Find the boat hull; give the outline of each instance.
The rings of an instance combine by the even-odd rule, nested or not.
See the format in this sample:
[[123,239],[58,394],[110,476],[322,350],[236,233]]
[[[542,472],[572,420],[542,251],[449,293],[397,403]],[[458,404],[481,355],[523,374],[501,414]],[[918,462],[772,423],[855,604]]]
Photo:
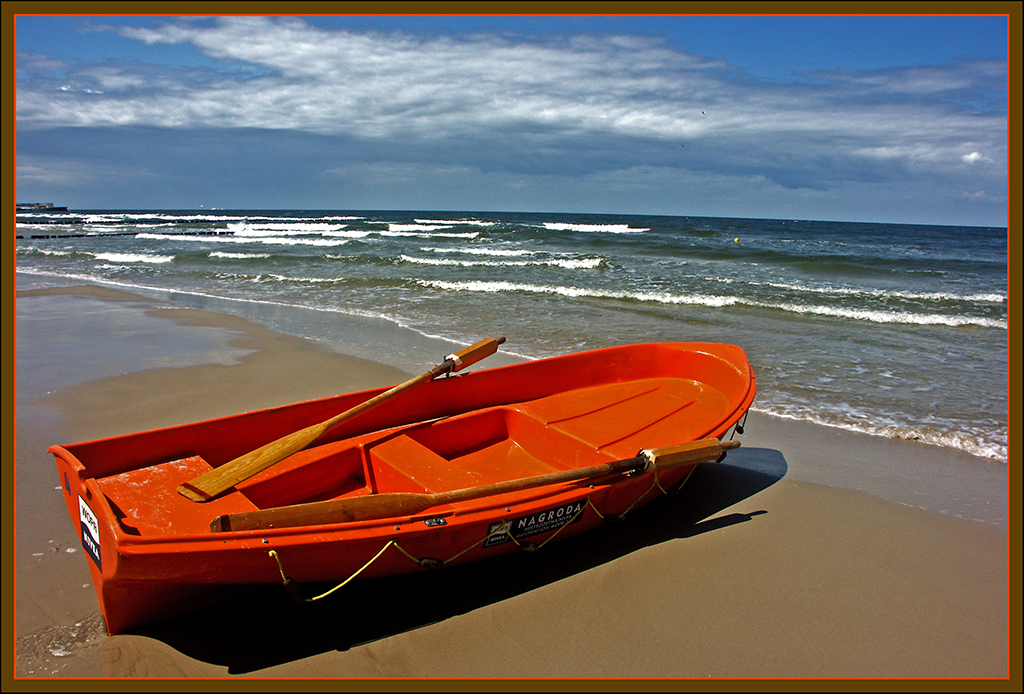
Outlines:
[[329,431],[315,443],[206,503],[195,503],[177,494],[177,486],[281,436],[328,419],[386,390],[376,389],[101,440],[52,447],[70,516],[79,530],[108,632],[114,634],[195,608],[243,586],[335,582],[393,575],[490,558],[578,535],[635,509],[686,481],[693,464],[655,472],[615,474],[443,504],[416,513],[363,521],[212,533],[209,523],[218,516],[294,504],[396,492],[431,494],[483,486],[634,457],[639,450],[734,434],[754,398],[755,380],[742,348],[708,343],[652,343],[602,349],[472,372],[428,382]]

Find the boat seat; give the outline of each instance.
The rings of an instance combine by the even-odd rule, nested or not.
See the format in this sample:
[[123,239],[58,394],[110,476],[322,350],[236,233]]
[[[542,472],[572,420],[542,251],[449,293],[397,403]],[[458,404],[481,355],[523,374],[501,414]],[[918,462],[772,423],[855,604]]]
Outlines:
[[211,466],[199,455],[160,463],[96,480],[118,520],[120,527],[126,534],[147,537],[210,533],[210,521],[218,515],[256,510],[257,506],[241,494],[226,494],[201,504],[189,500],[177,493],[178,485],[211,470]]
[[473,474],[450,464],[448,460],[409,436],[399,434],[371,447],[367,447],[377,493],[397,492],[436,493],[474,486]]

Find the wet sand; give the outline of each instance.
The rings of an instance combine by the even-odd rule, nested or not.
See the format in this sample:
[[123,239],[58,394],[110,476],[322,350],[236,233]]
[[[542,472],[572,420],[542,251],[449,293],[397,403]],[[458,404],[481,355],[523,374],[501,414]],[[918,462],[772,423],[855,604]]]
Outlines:
[[[231,315],[170,307],[141,297],[97,287],[71,287],[18,293],[16,669],[17,678],[641,678],[656,686],[659,678],[989,678],[960,684],[975,690],[1003,686],[1012,660],[1008,655],[1007,521],[998,468],[979,460],[970,479],[981,501],[962,513],[914,507],[916,494],[934,499],[966,482],[955,474],[919,490],[887,478],[886,461],[899,460],[902,470],[957,469],[955,453],[911,442],[887,441],[751,414],[739,448],[722,463],[700,466],[679,494],[662,498],[620,523],[543,549],[471,566],[350,584],[330,598],[308,605],[295,604],[280,586],[261,588],[197,615],[171,619],[122,636],[106,636],[76,532],[63,503],[48,446],[175,424],[404,381],[411,372],[342,354]],[[823,460],[835,476],[820,484]],[[857,477],[864,464],[879,472]]]

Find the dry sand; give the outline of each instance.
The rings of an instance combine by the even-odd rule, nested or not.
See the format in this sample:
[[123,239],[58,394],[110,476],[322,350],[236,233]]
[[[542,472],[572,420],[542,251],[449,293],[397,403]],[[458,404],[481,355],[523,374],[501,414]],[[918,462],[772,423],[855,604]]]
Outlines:
[[1019,646],[1008,652],[1008,633],[1019,635],[1019,623],[1008,624],[1008,599],[1019,607],[1019,581],[1008,595],[1007,524],[982,522],[913,507],[864,491],[800,481],[812,461],[833,461],[838,470],[856,469],[862,447],[876,458],[915,462],[954,454],[920,444],[862,439],[752,414],[740,448],[722,463],[700,466],[679,495],[664,497],[620,523],[542,550],[469,566],[351,585],[317,604],[298,605],[277,586],[257,590],[203,613],[156,624],[129,635],[106,637],[77,535],[64,506],[47,447],[400,382],[410,374],[384,365],[326,351],[318,345],[235,317],[189,309],[168,309],[136,296],[93,287],[22,292],[18,294],[16,678],[24,686],[42,678],[643,678],[629,689],[692,687],[666,678],[980,678],[953,685],[973,690],[1019,690]]

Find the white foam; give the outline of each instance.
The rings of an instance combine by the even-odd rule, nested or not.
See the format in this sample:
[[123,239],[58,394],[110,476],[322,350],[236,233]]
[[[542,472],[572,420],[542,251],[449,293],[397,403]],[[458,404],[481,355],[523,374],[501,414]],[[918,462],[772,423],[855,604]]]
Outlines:
[[206,243],[249,244],[285,245],[298,246],[304,245],[313,246],[339,246],[348,243],[351,239],[345,238],[331,239],[321,238],[264,236],[253,236],[255,237],[222,235],[210,236],[206,235],[164,234],[143,233],[135,236],[141,239],[182,241]]
[[676,295],[660,292],[634,292],[605,290],[549,285],[538,285],[500,281],[474,281],[452,282],[433,280],[415,280],[420,284],[441,289],[456,291],[468,291],[489,293],[512,292],[526,292],[552,294],[570,297],[586,297],[651,301],[669,304],[688,304],[718,307],[737,303],[737,298],[702,295]]
[[861,309],[850,309],[838,307],[798,305],[789,303],[775,303],[761,302],[744,299],[738,299],[739,303],[747,305],[796,313],[836,317],[880,323],[908,324],[913,325],[943,325],[951,327],[974,326],[989,328],[1006,329],[1008,324],[1005,320],[972,316],[901,312]]
[[479,226],[492,226],[497,223],[480,220],[442,220],[420,219],[414,220],[419,224],[425,225],[438,226],[472,225]]
[[214,258],[237,259],[258,259],[269,258],[271,254],[265,253],[238,253],[234,252],[212,251],[207,255]]
[[387,231],[374,232],[386,237],[425,237],[456,238],[473,239],[479,236],[480,232],[444,232],[436,230],[446,227],[433,227],[422,225],[391,225]]
[[545,222],[544,227],[550,230],[557,231],[573,231],[591,233],[624,233],[629,234],[642,233],[650,230],[646,228],[632,228],[624,224],[582,224],[560,223],[553,223]]
[[474,247],[446,248],[431,247],[423,247],[419,250],[426,252],[453,253],[506,257],[514,257],[535,254],[535,251],[520,249],[501,249]]
[[135,263],[137,262],[159,264],[168,263],[174,260],[174,256],[119,253],[97,253],[93,254],[96,259],[116,263]]
[[446,258],[419,258],[403,254],[399,256],[401,260],[416,264],[439,266],[474,267],[513,267],[536,266],[553,266],[568,269],[592,269],[598,267],[602,262],[601,258],[579,259],[524,260],[520,261],[513,260],[499,261],[477,260],[461,260]]
[[[938,301],[957,301],[991,303],[1006,303],[1006,294],[993,292],[961,294],[954,292],[918,292],[865,288],[839,287],[828,286],[818,287],[788,283],[772,282],[760,282],[746,281],[748,285],[769,287],[798,292],[828,295],[863,296],[915,300]],[[729,284],[741,282],[732,278],[716,278],[709,278],[719,282]]]

